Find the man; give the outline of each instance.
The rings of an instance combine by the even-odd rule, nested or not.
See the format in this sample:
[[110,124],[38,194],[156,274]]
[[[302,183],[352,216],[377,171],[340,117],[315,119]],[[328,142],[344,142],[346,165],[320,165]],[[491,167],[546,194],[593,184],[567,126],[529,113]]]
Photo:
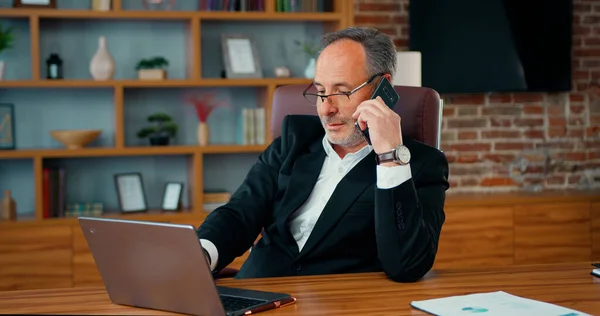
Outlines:
[[[437,149],[404,137],[401,133],[401,118],[379,99],[369,100],[379,81],[395,72],[395,48],[388,37],[374,29],[350,28],[324,36],[325,46],[317,60],[314,82],[318,95],[306,95],[313,98],[319,116],[289,116],[284,119],[281,136],[273,141],[250,170],[246,178],[227,204],[213,211],[199,228],[197,232],[213,271],[217,272],[248,250],[264,228],[263,236],[252,249],[248,258],[237,274],[236,278],[384,271],[391,279],[400,282],[416,281],[431,269],[436,255],[440,231],[445,218],[443,208],[448,182],[448,164],[444,154]],[[376,162],[376,156],[398,149],[403,161]],[[372,145],[368,145],[355,124],[356,120],[363,130],[368,126]]]

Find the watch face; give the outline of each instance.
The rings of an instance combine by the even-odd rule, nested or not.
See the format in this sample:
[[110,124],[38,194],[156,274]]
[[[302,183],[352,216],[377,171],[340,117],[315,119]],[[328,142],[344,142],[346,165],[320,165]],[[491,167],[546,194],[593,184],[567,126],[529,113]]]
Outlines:
[[396,150],[396,158],[400,163],[405,164],[409,163],[411,157],[409,149],[405,146],[399,146]]

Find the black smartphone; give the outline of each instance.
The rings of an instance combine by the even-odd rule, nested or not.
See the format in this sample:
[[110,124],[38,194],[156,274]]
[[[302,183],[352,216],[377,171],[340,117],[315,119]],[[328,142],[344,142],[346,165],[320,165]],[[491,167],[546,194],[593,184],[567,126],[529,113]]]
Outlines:
[[[378,85],[376,89],[370,99],[374,99],[378,96],[381,97],[384,102],[390,109],[394,109],[399,99],[399,95],[396,92],[393,86],[387,78],[383,77]],[[369,136],[368,127],[363,130],[359,126],[358,122],[354,122],[356,127],[362,133],[366,140],[369,145],[371,145],[371,141]]]

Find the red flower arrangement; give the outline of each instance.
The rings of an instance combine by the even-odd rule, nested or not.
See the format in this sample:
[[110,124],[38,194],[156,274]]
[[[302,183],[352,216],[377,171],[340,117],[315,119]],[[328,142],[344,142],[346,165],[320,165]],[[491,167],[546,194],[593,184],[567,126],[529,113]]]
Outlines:
[[218,107],[222,106],[229,107],[228,103],[224,101],[216,99],[215,93],[209,93],[205,94],[191,95],[186,97],[186,101],[193,105],[195,109],[198,118],[200,122],[205,123],[213,110]]

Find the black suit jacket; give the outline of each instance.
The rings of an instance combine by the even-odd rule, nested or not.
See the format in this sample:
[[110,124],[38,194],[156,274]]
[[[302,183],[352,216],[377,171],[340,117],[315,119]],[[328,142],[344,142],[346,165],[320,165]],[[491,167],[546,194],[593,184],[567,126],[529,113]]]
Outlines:
[[317,179],[326,155],[322,143],[325,133],[317,116],[286,116],[283,122],[282,135],[274,140],[260,156],[227,204],[213,211],[198,229],[197,235],[214,243],[219,251],[217,272],[248,250],[264,228],[263,237],[257,242],[235,278],[241,278],[384,271],[391,279],[401,282],[416,281],[431,269],[436,255],[440,233],[445,217],[443,209],[448,182],[448,164],[444,154],[437,149],[404,137],[404,143],[411,151],[411,179],[392,189],[378,189],[376,183],[376,163],[373,151],[353,168],[339,183],[325,207],[301,253],[287,226],[289,216],[306,201]]

